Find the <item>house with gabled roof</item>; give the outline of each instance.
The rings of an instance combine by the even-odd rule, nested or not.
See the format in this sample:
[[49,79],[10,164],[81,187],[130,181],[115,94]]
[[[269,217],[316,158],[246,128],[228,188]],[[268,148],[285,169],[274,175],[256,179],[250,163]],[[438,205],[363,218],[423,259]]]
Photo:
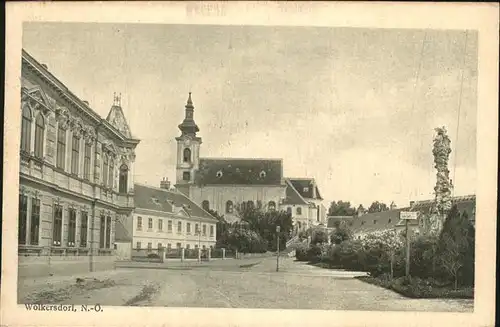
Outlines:
[[215,247],[216,239],[216,227],[217,219],[179,191],[169,189],[168,184],[162,183],[159,188],[135,183],[135,208],[132,216],[117,222],[116,235],[115,239],[118,245],[119,256],[123,259],[130,259],[132,251],[160,252],[156,250],[177,248],[194,249],[199,248],[203,249]]
[[181,132],[180,136],[176,138],[177,146],[176,181],[175,188],[208,211],[210,209],[216,211],[228,220],[238,220],[238,208],[255,207],[260,207],[266,210],[285,210],[290,211],[300,227],[310,221],[317,224],[326,221],[326,209],[322,204],[322,199],[314,179],[308,178],[300,178],[286,179],[283,174],[283,160],[274,158],[207,158],[200,155],[202,140],[197,134],[200,130],[194,120],[194,108],[190,92],[185,109],[185,117],[182,123],[178,126]]

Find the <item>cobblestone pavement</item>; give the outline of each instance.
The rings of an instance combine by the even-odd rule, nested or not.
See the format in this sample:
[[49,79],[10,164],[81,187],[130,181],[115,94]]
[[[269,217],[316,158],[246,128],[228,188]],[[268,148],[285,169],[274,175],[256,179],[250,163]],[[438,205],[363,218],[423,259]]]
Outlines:
[[473,308],[473,300],[425,299],[409,299],[389,290],[354,279],[359,273],[331,270],[314,267],[286,258],[280,261],[280,270],[276,273],[276,257],[248,260],[235,260],[222,266],[175,269],[129,269],[110,277],[115,282],[112,287],[93,289],[62,300],[58,303],[151,306],[188,307],[226,307],[249,308],[302,309],[357,310],[410,311],[452,311],[471,312]]

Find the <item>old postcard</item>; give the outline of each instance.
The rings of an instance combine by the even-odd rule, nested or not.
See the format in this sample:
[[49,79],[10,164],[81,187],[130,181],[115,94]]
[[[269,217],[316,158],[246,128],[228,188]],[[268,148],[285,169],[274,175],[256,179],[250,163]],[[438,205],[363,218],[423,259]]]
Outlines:
[[7,7],[6,80],[2,268],[2,326],[100,325],[237,326],[398,326],[435,325],[494,326],[494,310],[498,107],[498,5],[365,3],[205,2],[62,3],[10,3]]

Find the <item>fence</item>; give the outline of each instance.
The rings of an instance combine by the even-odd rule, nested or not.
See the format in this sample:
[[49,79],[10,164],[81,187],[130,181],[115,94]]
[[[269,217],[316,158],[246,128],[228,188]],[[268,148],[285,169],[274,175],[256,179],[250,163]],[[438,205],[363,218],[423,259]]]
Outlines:
[[164,257],[165,257],[164,253],[164,249],[132,249],[132,251],[131,255],[132,261],[136,261],[157,262],[163,262]]

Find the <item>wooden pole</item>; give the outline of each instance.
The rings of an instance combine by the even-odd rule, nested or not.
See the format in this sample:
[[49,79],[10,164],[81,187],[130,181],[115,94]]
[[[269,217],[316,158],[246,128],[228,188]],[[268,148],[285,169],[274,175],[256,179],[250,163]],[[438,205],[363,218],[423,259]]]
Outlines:
[[406,277],[409,277],[410,275],[410,241],[409,232],[408,219],[405,220],[406,239]]

